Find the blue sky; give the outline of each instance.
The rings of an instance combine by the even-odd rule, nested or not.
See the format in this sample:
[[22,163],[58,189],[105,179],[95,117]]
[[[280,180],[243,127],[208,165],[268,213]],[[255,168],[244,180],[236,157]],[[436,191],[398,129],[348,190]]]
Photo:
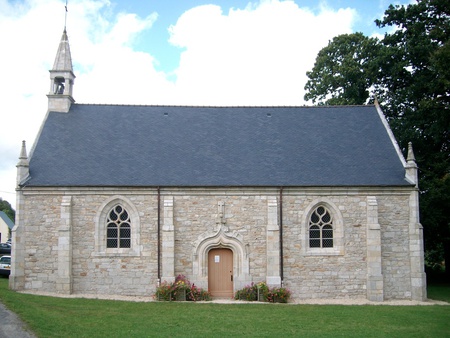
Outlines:
[[[252,1],[228,0],[68,0],[67,27],[76,78],[73,95],[77,103],[197,105],[284,106],[309,104],[303,100],[306,71],[311,70],[317,53],[334,37],[340,34],[362,31],[367,37],[384,34],[374,25],[374,20],[381,17],[391,2],[386,0],[256,0]],[[65,23],[65,0],[0,0],[0,72],[2,76],[0,83],[0,110],[2,125],[0,136],[0,197],[15,205],[15,183],[16,169],[21,143],[25,140],[29,152],[47,112],[47,96],[50,83],[48,71],[52,66]],[[408,4],[413,0],[395,0],[395,4]]]
[[[135,49],[150,53],[156,57],[160,62],[157,67],[162,70],[166,71],[170,71],[178,67],[180,49],[167,43],[169,36],[168,27],[176,23],[177,19],[186,11],[197,6],[212,4],[220,6],[225,13],[232,9],[245,9],[251,1],[233,0],[219,0],[215,1],[201,0],[172,0],[126,1],[114,1],[112,7],[115,13],[120,12],[137,13],[144,17],[151,13],[156,12],[158,17],[151,30],[142,32],[136,42]],[[375,33],[379,34],[383,31],[376,27],[374,20],[381,17],[384,11],[390,3],[407,3],[407,1],[402,1],[392,2],[384,0],[330,0],[326,1],[308,0],[294,0],[297,5],[308,9],[315,13],[320,13],[322,7],[325,6],[335,11],[344,8],[351,8],[357,10],[357,16],[353,25],[354,31],[359,31],[363,32],[367,35],[371,35]]]

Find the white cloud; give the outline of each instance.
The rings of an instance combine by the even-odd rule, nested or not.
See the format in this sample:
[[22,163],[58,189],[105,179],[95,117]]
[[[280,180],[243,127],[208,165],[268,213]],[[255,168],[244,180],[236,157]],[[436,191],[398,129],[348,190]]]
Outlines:
[[[156,12],[142,18],[132,13],[114,13],[114,4],[106,0],[71,0],[69,8],[67,27],[76,76],[74,94],[76,101],[82,103],[186,104],[203,105],[302,105],[307,71],[312,68],[317,53],[336,35],[351,32],[356,12],[350,9],[335,11],[324,7],[317,13],[297,6],[294,2],[273,0],[250,3],[245,9],[223,9],[214,5],[196,7],[186,11],[170,29],[170,43],[180,47],[181,55],[175,82],[168,81],[171,75],[154,69],[158,61],[151,54],[135,51],[133,43],[142,31],[151,29],[157,18]],[[0,31],[9,33],[0,35],[0,71],[2,75],[0,109],[2,128],[0,135],[0,151],[2,158],[0,165],[0,196],[15,205],[14,197],[3,192],[13,192],[15,187],[15,169],[22,140],[26,140],[29,151],[46,112],[48,91],[50,84],[48,71],[52,66],[64,24],[64,0],[35,0],[13,1],[0,0]]]
[[166,78],[164,73],[156,71],[154,65],[156,61],[150,54],[133,50],[133,42],[139,33],[146,29],[150,29],[158,15],[154,13],[142,19],[134,14],[119,14],[112,24],[102,25],[103,32],[95,34],[95,39],[86,40],[83,47],[71,44],[73,60],[76,60],[75,48],[79,48],[80,71],[77,76],[74,96],[78,102],[100,103],[143,104],[157,103],[163,98],[168,101],[168,96],[173,86]]
[[213,5],[207,5],[194,8],[184,13],[174,25],[170,27],[171,43],[185,49],[182,53],[179,67],[176,72],[177,76],[177,96],[182,103],[191,104],[232,105],[296,105],[303,104],[303,87],[306,81],[306,71],[311,69],[318,51],[322,48],[336,35],[350,32],[355,12],[349,9],[336,12],[323,7],[319,15],[314,15],[310,10],[300,8],[292,1],[265,1],[256,4],[251,4],[243,10],[233,9],[224,14],[220,7]]
[[[0,102],[0,115],[2,123],[2,131],[0,135],[0,152],[2,156],[0,163],[0,196],[14,205],[15,173],[22,140],[26,140],[29,152],[46,113],[47,105],[46,95],[49,91],[50,83],[48,70],[52,67],[64,26],[64,0],[38,0],[12,1],[0,0],[0,31],[8,34],[0,34],[0,44],[2,48],[0,55],[0,70],[2,77],[0,88],[2,95]],[[74,95],[77,102],[144,103],[142,98],[156,86],[153,82],[165,80],[164,76],[154,70],[151,55],[133,51],[132,47],[134,38],[142,31],[149,28],[157,18],[156,13],[142,19],[134,14],[121,13],[113,15],[110,8],[110,2],[106,0],[72,0],[70,4],[67,26],[76,76]],[[142,88],[138,92],[131,88]],[[149,84],[148,78],[155,80]]]
[[2,48],[0,55],[0,73],[2,77],[0,84],[0,92],[2,97],[0,104],[1,131],[0,136],[0,152],[2,156],[0,163],[0,196],[14,205],[15,199],[13,194],[15,187],[15,168],[20,151],[21,141],[25,139],[31,144],[35,134],[41,123],[46,111],[46,95],[49,85],[47,67],[53,60],[57,45],[50,43],[54,35],[54,25],[50,25],[49,18],[57,14],[53,5],[56,1],[30,1],[9,3],[3,0],[0,4],[0,44]]

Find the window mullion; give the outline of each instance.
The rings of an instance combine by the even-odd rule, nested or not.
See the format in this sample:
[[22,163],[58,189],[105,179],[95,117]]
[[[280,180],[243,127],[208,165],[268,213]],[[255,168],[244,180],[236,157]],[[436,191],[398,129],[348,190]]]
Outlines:
[[108,215],[107,224],[107,231],[106,248],[114,248],[118,249],[123,248],[131,248],[131,227],[130,225],[131,221],[128,213],[126,209],[119,205],[117,205],[113,208],[112,208]]

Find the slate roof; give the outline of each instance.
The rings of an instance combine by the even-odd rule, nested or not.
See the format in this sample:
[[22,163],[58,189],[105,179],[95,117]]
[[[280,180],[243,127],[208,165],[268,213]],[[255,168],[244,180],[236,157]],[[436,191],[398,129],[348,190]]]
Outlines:
[[393,186],[412,185],[404,179],[405,170],[375,106],[297,107],[215,107],[107,105],[73,104],[68,113],[49,113],[30,159],[30,179],[23,185],[30,186],[180,186],[185,187],[216,186]]
[[0,217],[8,227],[8,228],[12,230],[14,226],[14,222],[9,218],[5,212],[1,211],[0,212]]

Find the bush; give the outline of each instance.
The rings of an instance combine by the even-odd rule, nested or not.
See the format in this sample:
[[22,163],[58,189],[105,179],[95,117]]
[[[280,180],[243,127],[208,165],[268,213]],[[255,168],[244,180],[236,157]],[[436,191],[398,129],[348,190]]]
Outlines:
[[244,289],[238,290],[235,294],[235,299],[239,300],[256,301],[257,299],[257,287],[258,286],[253,283],[250,284],[252,285],[248,285],[243,288]]
[[165,281],[159,286],[157,288],[154,296],[156,300],[165,301],[179,300],[194,301],[208,301],[212,299],[210,293],[190,283],[190,281],[183,275],[178,275],[173,283],[169,283]]
[[168,301],[172,300],[172,284],[167,283],[169,282],[164,281],[164,282],[160,284],[161,285],[157,287],[155,295],[155,299],[164,301]]
[[235,299],[237,300],[258,301],[256,300],[263,301],[283,303],[287,303],[290,298],[291,293],[288,289],[283,287],[278,287],[270,288],[263,282],[256,284],[252,283],[239,290],[235,294]]
[[267,298],[269,302],[287,303],[291,295],[291,293],[288,289],[283,287],[278,287],[280,288],[273,288],[269,290]]

